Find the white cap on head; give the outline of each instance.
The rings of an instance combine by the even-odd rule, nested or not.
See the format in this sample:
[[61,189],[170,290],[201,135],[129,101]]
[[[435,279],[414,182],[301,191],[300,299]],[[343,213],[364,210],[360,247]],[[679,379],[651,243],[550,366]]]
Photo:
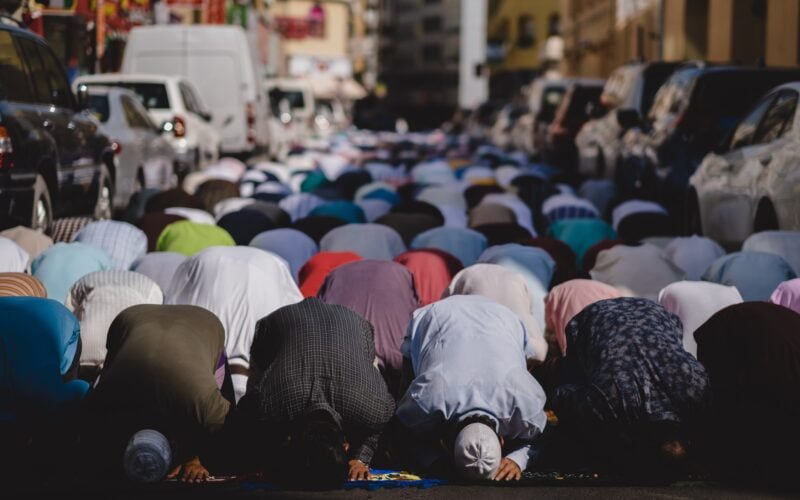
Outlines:
[[454,446],[454,461],[456,466],[462,474],[471,479],[491,479],[498,469],[502,458],[502,451],[499,440],[493,429],[482,423],[473,423],[464,427],[457,435]]

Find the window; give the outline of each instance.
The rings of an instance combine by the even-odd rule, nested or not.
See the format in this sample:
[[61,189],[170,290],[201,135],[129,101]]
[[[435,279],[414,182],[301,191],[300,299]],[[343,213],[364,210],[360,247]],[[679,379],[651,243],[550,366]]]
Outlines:
[[73,104],[72,94],[63,68],[61,64],[47,47],[37,44],[36,47],[43,61],[49,79],[50,91],[47,102],[53,105],[64,108],[71,108]]
[[796,92],[789,90],[780,93],[770,108],[766,113],[756,133],[753,138],[753,144],[762,144],[771,142],[780,138],[788,131],[792,128],[798,97]]
[[136,101],[127,96],[124,95],[120,97],[120,102],[122,106],[126,121],[131,128],[138,129],[154,129],[155,127],[152,123],[139,109],[136,105]]
[[179,83],[179,89],[185,107],[187,111],[198,115],[203,112],[193,91],[187,85],[183,83]]
[[433,33],[437,33],[441,31],[443,26],[442,18],[439,16],[431,16],[423,19],[423,32],[427,34]]
[[12,35],[6,31],[0,31],[0,98],[6,99],[10,101],[21,102],[33,102],[34,98],[31,86],[26,73],[25,67],[14,43]]
[[110,111],[108,97],[107,95],[101,95],[95,94],[93,95],[89,95],[87,105],[90,112],[102,123],[108,122]]
[[430,62],[441,61],[443,53],[442,50],[442,46],[438,44],[427,44],[422,47],[422,57],[425,61]]
[[560,23],[560,15],[557,13],[552,13],[548,18],[548,36],[559,36],[561,32]]
[[536,44],[535,21],[532,15],[523,15],[518,18],[517,23],[517,46],[521,48],[528,48]]
[[49,85],[49,81],[44,64],[39,55],[34,41],[20,38],[18,41],[19,47],[26,61],[28,68],[28,74],[32,87],[35,100],[41,103],[49,104],[50,89]]
[[142,104],[148,109],[170,109],[170,104],[165,85],[158,83],[114,82],[109,80],[108,82],[88,83],[87,86],[112,86],[124,88],[130,90],[136,94]]
[[769,95],[758,103],[742,120],[735,129],[728,149],[732,150],[747,146],[751,143],[757,127],[759,123],[775,97],[774,95]]

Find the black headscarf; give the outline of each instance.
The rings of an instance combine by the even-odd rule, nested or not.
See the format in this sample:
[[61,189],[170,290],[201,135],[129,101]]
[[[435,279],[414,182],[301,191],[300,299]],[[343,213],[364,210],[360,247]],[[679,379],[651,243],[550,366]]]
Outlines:
[[248,245],[253,238],[260,233],[276,228],[271,219],[259,211],[247,208],[227,214],[218,221],[217,225],[227,231],[233,238],[237,245]]

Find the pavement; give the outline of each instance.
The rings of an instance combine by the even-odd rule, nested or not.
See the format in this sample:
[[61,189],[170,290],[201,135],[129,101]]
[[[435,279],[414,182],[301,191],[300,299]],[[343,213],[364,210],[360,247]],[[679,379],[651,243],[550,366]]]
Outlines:
[[734,487],[706,481],[686,481],[665,485],[623,485],[591,484],[591,480],[577,483],[567,480],[563,485],[551,480],[543,482],[531,481],[470,485],[452,484],[422,488],[415,487],[370,489],[362,488],[320,492],[298,491],[279,491],[264,483],[252,482],[236,482],[189,485],[173,482],[165,482],[149,485],[136,484],[124,482],[83,482],[78,481],[30,483],[11,485],[7,482],[0,489],[0,498],[57,498],[66,496],[83,500],[92,498],[115,499],[227,499],[248,498],[292,499],[403,500],[407,499],[464,500],[468,499],[497,500],[517,498],[560,499],[586,498],[631,499],[761,499],[798,498],[798,496],[783,493]]
[[205,485],[187,486],[182,485],[168,488],[158,487],[120,486],[113,488],[64,489],[57,492],[28,491],[4,492],[2,498],[51,498],[62,497],[69,492],[69,498],[97,498],[127,500],[132,499],[210,499],[252,498],[289,499],[404,500],[408,499],[455,500],[477,499],[486,500],[498,500],[522,498],[551,499],[597,498],[598,499],[745,499],[762,498],[766,499],[797,498],[789,495],[706,484],[688,484],[659,487],[632,486],[628,487],[610,486],[589,487],[559,486],[439,486],[426,489],[414,488],[370,490],[363,489],[316,492],[294,491],[253,490],[237,488],[210,488]]

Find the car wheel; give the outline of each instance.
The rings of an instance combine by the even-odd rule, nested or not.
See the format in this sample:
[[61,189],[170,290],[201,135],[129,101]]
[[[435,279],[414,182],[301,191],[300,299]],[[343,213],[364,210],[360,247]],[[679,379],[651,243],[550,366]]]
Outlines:
[[137,171],[134,187],[134,190],[137,192],[143,191],[146,186],[145,178],[143,169],[139,168]]
[[754,220],[753,228],[754,232],[758,232],[774,230],[779,230],[779,225],[776,212],[772,203],[769,199],[764,198],[759,201]]
[[596,170],[596,174],[598,178],[604,178],[606,171],[606,165],[604,153],[601,147],[597,148]]
[[688,191],[686,205],[686,210],[684,220],[684,234],[688,236],[695,235],[702,236],[702,225],[698,195],[694,189],[690,188]]
[[46,233],[50,230],[53,220],[53,216],[51,199],[48,187],[44,179],[41,175],[37,175],[34,186],[34,193],[32,207],[32,212],[30,226],[34,230]]
[[102,166],[98,180],[97,189],[97,196],[93,214],[95,219],[110,219],[112,215],[113,185],[110,175],[106,167]]

